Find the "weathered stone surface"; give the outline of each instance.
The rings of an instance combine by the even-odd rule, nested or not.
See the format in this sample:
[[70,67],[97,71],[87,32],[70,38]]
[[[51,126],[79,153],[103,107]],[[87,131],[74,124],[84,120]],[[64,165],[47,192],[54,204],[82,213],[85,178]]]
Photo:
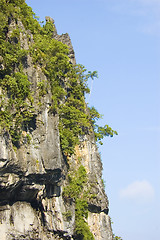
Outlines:
[[88,223],[93,234],[96,240],[111,240],[113,239],[113,235],[111,230],[110,228],[110,224],[111,224],[109,216],[104,213],[105,212],[97,213],[91,213],[90,211],[88,218]]
[[80,158],[88,173],[89,177],[89,181],[91,185],[92,189],[92,194],[96,194],[96,197],[91,200],[90,204],[90,208],[96,211],[96,207],[100,209],[99,212],[103,211],[108,212],[109,202],[108,204],[108,199],[105,193],[104,188],[102,181],[102,164],[101,160],[96,144],[95,140],[94,135],[89,135],[91,136],[86,136],[82,138],[81,139],[81,143],[80,145],[76,147],[76,152],[74,157],[73,155],[72,163],[74,166],[75,162],[75,158]]
[[[39,101],[36,89],[39,82],[47,79],[38,65],[36,69],[32,62],[32,58],[28,55],[23,63],[24,71],[27,75],[29,80],[32,84],[32,88],[34,95],[35,119],[33,119],[30,134],[31,141],[29,145],[24,140],[18,149],[14,150],[9,134],[5,130],[0,136],[0,240],[16,240],[25,239],[44,240],[51,239],[56,240],[65,239],[71,240],[75,239],[73,234],[75,225],[75,205],[73,201],[67,204],[62,197],[62,193],[67,173],[68,165],[65,158],[61,153],[59,137],[58,122],[58,115],[50,114],[51,92],[48,88],[48,93],[41,99],[42,103],[41,108],[37,107]],[[92,193],[95,197],[89,203],[89,210],[88,223],[93,234],[96,240],[113,240],[110,219],[108,215],[108,201],[101,178],[102,176],[102,164],[95,141],[94,135],[81,137],[80,145],[76,147],[75,154],[68,160],[73,167],[78,164],[80,158],[81,162],[86,169],[89,177],[89,183]],[[69,46],[71,63],[75,64],[75,57],[69,34],[58,35],[55,29],[54,36],[57,40],[61,41]],[[26,33],[24,27],[21,22],[17,22],[19,28],[23,30],[20,36],[21,42],[21,47],[25,49],[29,49],[29,43],[26,34],[30,34],[30,41],[34,41],[32,35],[28,32]],[[11,19],[8,34],[15,28],[15,22]],[[27,136],[28,132],[23,130],[23,137]],[[54,22],[51,18],[46,17],[46,21]],[[71,212],[71,216],[67,217],[67,212]],[[0,57],[0,63],[4,60]]]
[[69,47],[69,57],[71,61],[72,64],[76,64],[75,54],[72,44],[70,37],[68,33],[67,33],[60,35],[57,34],[53,37],[56,39],[59,41],[60,41],[65,44]]

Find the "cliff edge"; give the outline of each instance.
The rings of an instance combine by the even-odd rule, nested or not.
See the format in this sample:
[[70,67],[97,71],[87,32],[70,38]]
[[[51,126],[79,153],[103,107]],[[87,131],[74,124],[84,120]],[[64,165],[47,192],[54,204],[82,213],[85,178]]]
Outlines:
[[17,240],[24,239],[45,240],[49,239],[58,240],[62,239],[107,240],[113,240],[110,218],[108,214],[108,200],[104,190],[102,178],[102,165],[96,142],[92,124],[94,122],[91,118],[85,103],[84,94],[87,88],[85,84],[83,68],[77,69],[74,51],[68,34],[58,35],[52,19],[46,16],[46,24],[41,28],[32,11],[23,0],[3,0],[0,4],[1,11],[0,38],[0,127],[0,230],[1,240]]

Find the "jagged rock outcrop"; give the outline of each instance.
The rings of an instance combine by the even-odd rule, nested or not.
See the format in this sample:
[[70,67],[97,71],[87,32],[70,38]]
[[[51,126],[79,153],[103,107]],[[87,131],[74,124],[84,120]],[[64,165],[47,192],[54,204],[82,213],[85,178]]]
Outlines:
[[[113,236],[111,226],[110,219],[108,215],[108,201],[102,181],[102,165],[93,133],[88,135],[81,136],[80,143],[75,149],[75,153],[71,156],[65,156],[61,150],[58,123],[59,125],[59,115],[50,113],[50,108],[52,100],[51,90],[49,86],[46,94],[41,99],[41,107],[38,106],[39,102],[36,89],[39,82],[46,80],[46,76],[42,70],[40,65],[34,66],[31,56],[28,54],[23,60],[23,72],[28,76],[28,80],[32,83],[32,89],[34,93],[34,104],[35,112],[29,127],[30,140],[27,144],[27,137],[28,131],[24,128],[22,132],[23,140],[17,149],[14,146],[10,134],[4,129],[1,130],[0,139],[0,240],[40,239],[43,240],[51,239],[55,240],[66,239],[79,239],[74,236],[75,220],[75,201],[66,202],[63,196],[63,190],[67,184],[67,175],[69,170],[69,166],[76,169],[80,161],[87,171],[89,191],[94,197],[88,200],[88,206],[89,212],[87,220],[91,232],[96,240],[112,240]],[[25,49],[29,49],[29,44],[27,34],[30,36],[30,42],[34,41],[31,33],[25,29],[21,21],[17,20],[11,19],[8,28],[8,37],[18,24],[20,31],[20,37],[21,47]],[[72,64],[75,64],[75,57],[73,48],[68,34],[58,35],[56,29],[53,33],[53,37],[58,40],[69,46],[69,55]],[[3,56],[0,56],[0,69],[4,70]],[[51,18],[46,17],[46,21],[54,22]]]

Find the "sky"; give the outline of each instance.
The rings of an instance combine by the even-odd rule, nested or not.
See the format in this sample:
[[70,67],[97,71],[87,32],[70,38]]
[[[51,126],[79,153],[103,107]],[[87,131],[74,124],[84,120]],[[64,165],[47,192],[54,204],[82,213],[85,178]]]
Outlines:
[[160,211],[160,154],[159,150],[160,140],[160,54],[160,0],[44,0],[26,0],[27,4],[32,7],[37,16],[40,16],[40,20],[44,20],[45,16],[51,16],[54,20],[59,34],[68,32],[71,38],[73,46],[75,51],[77,63],[84,65],[90,71],[98,71],[98,78],[88,84],[92,89],[90,96],[86,96],[86,100],[90,106],[95,106],[98,111],[103,114],[103,118],[99,123],[100,125],[109,124],[112,128],[118,132],[118,136],[104,138],[104,145],[99,147],[103,164],[103,178],[105,182],[106,190],[110,204],[110,215],[113,223],[112,225],[115,235],[121,236],[123,240],[157,240],[160,235],[159,219]]

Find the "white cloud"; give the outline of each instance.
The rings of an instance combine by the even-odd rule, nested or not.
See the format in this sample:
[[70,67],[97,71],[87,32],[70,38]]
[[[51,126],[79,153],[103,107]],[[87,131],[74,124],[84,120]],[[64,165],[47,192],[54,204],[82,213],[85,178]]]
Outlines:
[[153,201],[154,199],[155,194],[153,186],[147,181],[145,180],[141,180],[143,181],[136,181],[132,183],[125,188],[120,190],[120,198],[124,199],[133,200],[139,203],[148,203]]

